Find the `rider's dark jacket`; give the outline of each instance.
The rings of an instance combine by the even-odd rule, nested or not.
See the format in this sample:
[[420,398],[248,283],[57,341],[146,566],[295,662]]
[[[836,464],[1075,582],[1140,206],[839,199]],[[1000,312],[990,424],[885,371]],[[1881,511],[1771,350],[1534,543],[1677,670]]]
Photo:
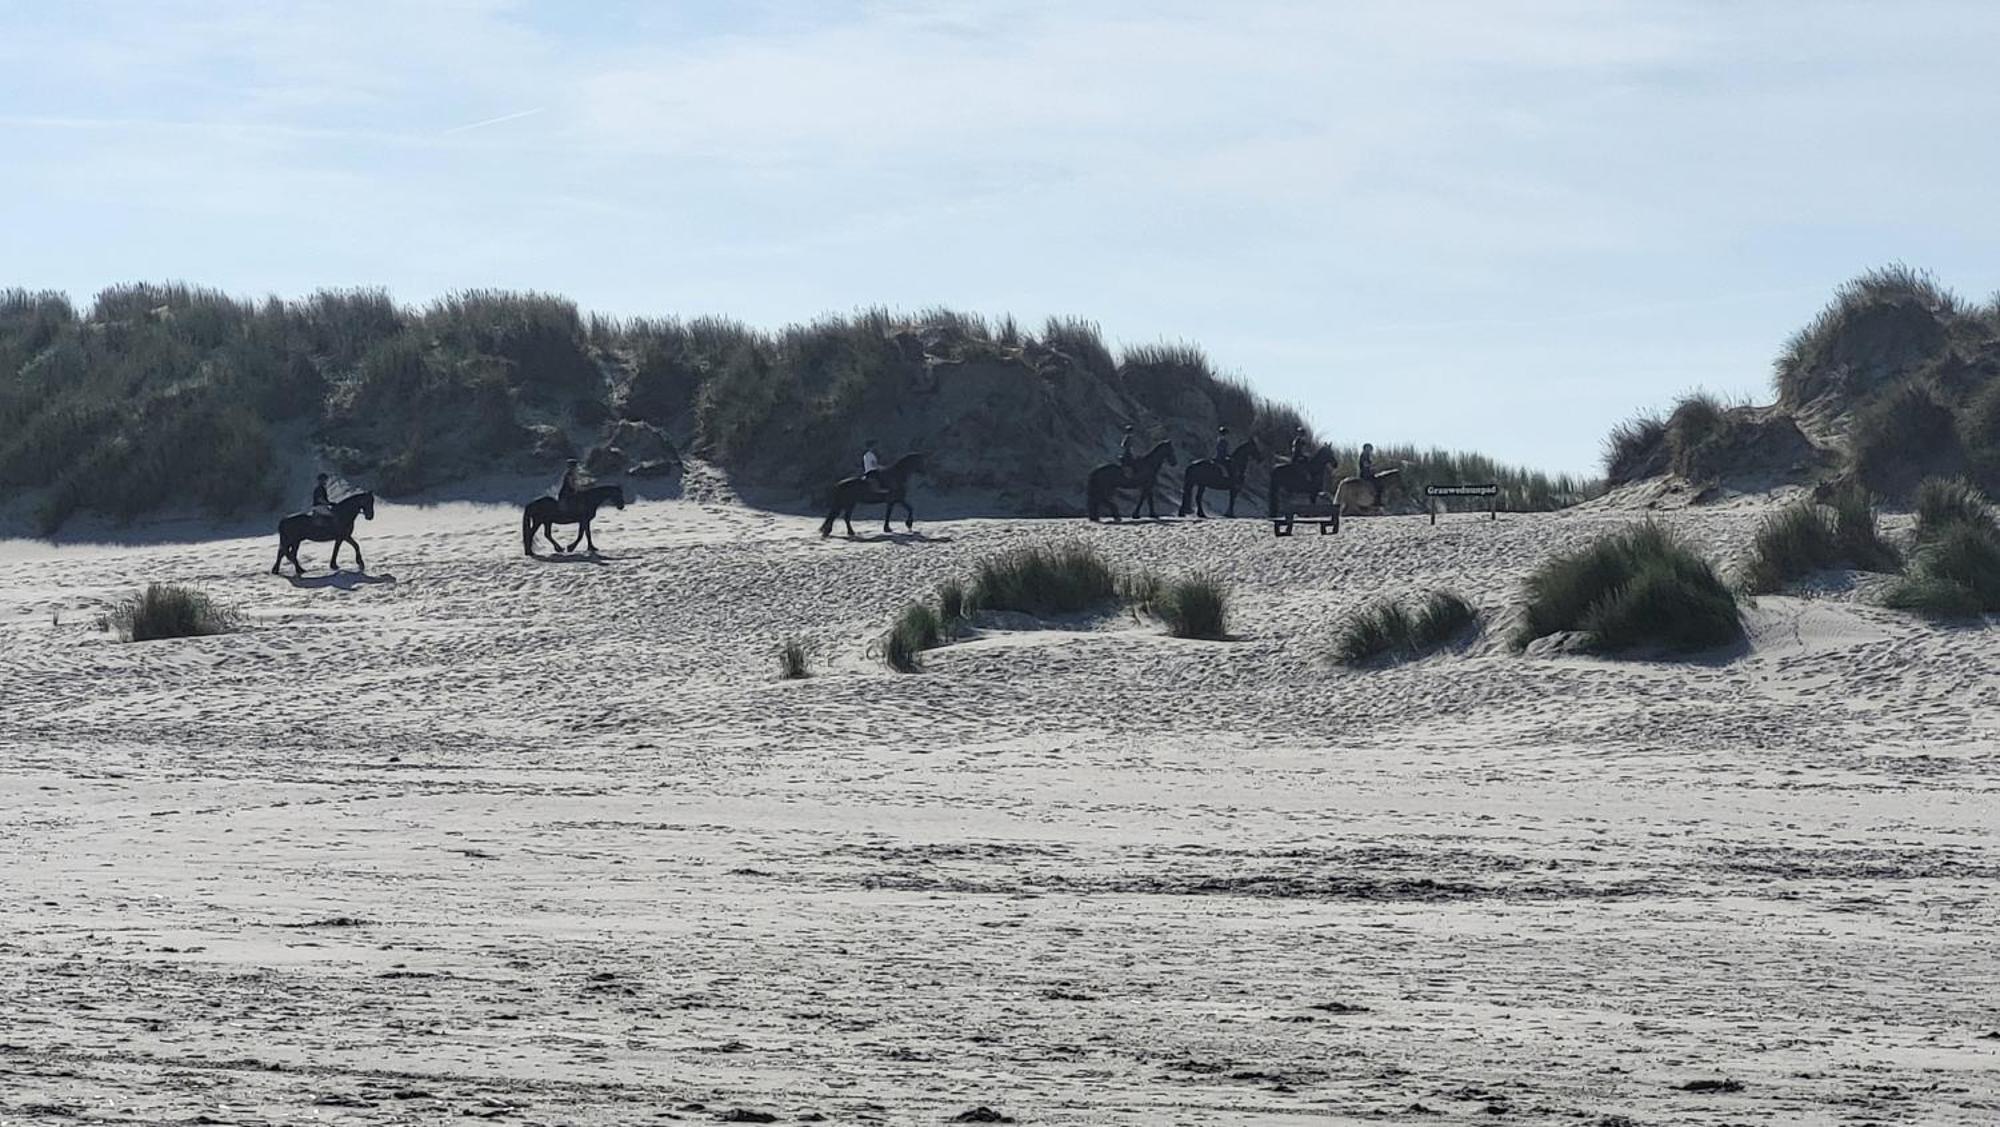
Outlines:
[[310,508],[332,507],[325,484],[321,482],[316,482],[313,490]]

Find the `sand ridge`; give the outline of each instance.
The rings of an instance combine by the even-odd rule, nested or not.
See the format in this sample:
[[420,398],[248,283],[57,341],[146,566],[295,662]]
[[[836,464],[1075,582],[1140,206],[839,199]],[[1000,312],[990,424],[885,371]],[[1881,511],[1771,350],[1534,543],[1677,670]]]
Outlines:
[[[1355,519],[1339,536],[1278,539],[1254,519],[1093,527],[1079,521],[955,521],[856,542],[818,539],[815,521],[716,503],[663,500],[603,515],[598,560],[521,557],[516,509],[390,506],[358,529],[372,574],[271,578],[271,538],[124,547],[0,546],[0,758],[8,1028],[0,1038],[0,1121],[610,1124],[767,1113],[788,1121],[933,1123],[985,1104],[1024,1123],[1577,1122],[1991,1123],[2000,1108],[1997,922],[2000,687],[1984,630],[1934,628],[1866,604],[1852,588],[1757,600],[1744,653],[1678,664],[1518,658],[1497,637],[1404,667],[1352,674],[1325,664],[1334,624],[1371,597],[1451,585],[1501,621],[1533,561],[1636,517],[1604,507],[1499,520]],[[1121,565],[1227,575],[1239,599],[1235,641],[1188,643],[1131,618],[948,646],[902,677],[866,657],[896,607],[997,549],[1083,538]],[[94,629],[101,606],[152,579],[193,583],[252,616],[239,635],[123,646]],[[1747,506],[1666,518],[1719,557],[1742,549],[1762,510]],[[806,640],[820,675],[779,683],[773,651],[787,634]]]

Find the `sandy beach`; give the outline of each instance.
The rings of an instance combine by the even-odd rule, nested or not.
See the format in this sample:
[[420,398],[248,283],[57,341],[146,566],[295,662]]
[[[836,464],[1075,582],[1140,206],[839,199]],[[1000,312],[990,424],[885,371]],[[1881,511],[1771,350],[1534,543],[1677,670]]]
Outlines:
[[[1253,519],[1091,527],[1079,521],[956,521],[885,539],[821,541],[811,520],[693,502],[642,502],[599,521],[600,559],[525,559],[512,508],[387,506],[360,530],[370,572],[328,575],[322,545],[304,582],[269,576],[270,538],[117,547],[0,546],[0,741],[6,1019],[0,1038],[0,1121],[242,1124],[779,1122],[938,1123],[985,1108],[1023,1123],[1991,1124],[2000,1113],[1999,683],[1984,630],[1939,628],[1866,604],[1840,575],[1814,597],[1758,599],[1743,650],[1683,664],[1515,656],[1500,639],[1522,573],[1540,557],[1638,517],[1604,505],[1540,516],[1355,519],[1339,536],[1278,539]],[[892,674],[867,652],[898,606],[1003,547],[1076,537],[1122,565],[1227,576],[1237,599],[1234,641],[1186,642],[1129,615],[1061,630],[994,631],[931,653],[921,675]],[[1485,609],[1489,632],[1472,646],[1400,667],[1352,673],[1326,663],[1334,626],[1368,598],[1452,586]],[[124,645],[95,626],[103,606],[152,580],[194,584],[250,617],[236,635]],[[1719,559],[1743,546],[1762,510],[1752,504],[1667,518]],[[809,644],[816,676],[780,682],[773,652],[787,634]]]

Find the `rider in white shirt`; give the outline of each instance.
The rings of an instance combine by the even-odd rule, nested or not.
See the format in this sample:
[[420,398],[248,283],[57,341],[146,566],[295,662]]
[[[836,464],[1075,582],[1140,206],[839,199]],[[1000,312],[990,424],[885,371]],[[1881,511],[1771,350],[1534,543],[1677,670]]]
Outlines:
[[872,484],[880,485],[879,475],[881,468],[879,458],[876,452],[877,440],[870,439],[865,443],[862,459],[862,476]]

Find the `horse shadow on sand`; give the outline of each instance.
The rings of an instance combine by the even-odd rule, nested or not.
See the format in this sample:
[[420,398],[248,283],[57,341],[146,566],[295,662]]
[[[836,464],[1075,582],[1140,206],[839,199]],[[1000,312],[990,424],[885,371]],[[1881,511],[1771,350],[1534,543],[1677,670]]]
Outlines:
[[547,564],[592,564],[604,567],[622,557],[610,556],[595,552],[556,552],[545,554],[535,554],[530,557],[540,563]]
[[333,588],[344,591],[351,591],[364,586],[398,583],[397,577],[390,573],[374,574],[358,571],[337,570],[321,575],[296,575],[287,579],[294,588],[303,589]]
[[913,531],[859,534],[848,537],[849,542],[858,543],[930,544],[951,544],[955,538],[951,536],[930,536],[923,532]]

